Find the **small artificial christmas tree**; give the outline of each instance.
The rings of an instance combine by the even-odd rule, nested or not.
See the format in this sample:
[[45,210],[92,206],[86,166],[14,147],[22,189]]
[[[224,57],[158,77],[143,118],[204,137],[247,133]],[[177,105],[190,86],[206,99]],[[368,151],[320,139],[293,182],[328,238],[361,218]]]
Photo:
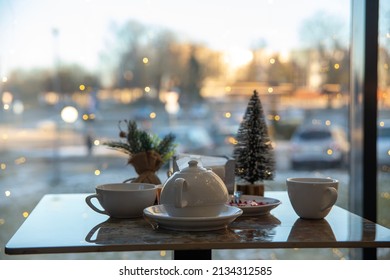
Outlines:
[[241,186],[237,183],[237,190],[241,191],[245,194],[264,195],[264,187],[263,180],[272,180],[274,177],[275,167],[275,163],[272,143],[268,134],[268,130],[261,102],[256,89],[249,101],[244,117],[239,127],[237,134],[237,143],[234,148],[233,156],[236,160],[235,175],[246,182],[246,186]]

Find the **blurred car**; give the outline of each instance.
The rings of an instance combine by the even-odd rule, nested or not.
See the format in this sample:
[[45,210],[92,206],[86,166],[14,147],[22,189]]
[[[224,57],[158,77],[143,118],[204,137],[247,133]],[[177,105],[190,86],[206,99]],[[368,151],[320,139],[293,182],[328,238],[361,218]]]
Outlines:
[[390,165],[390,119],[385,119],[387,120],[382,120],[379,124],[378,128],[377,147],[377,160],[379,165]]
[[291,168],[296,169],[304,167],[316,168],[321,167],[326,167],[330,168],[339,167],[343,167],[348,162],[349,144],[344,128],[334,125],[303,125],[295,131],[291,138],[291,148],[290,152]]
[[221,125],[216,125],[210,130],[212,131],[211,135],[213,140],[214,140],[215,146],[215,154],[222,155],[232,155],[234,148],[235,143],[236,145],[236,137],[239,126],[238,124],[219,124]]
[[198,126],[193,126],[182,125],[178,126],[173,126],[164,128],[160,128],[156,131],[158,136],[162,137],[169,133],[173,133],[175,136],[175,144],[177,142],[176,153],[188,153],[206,155],[212,154],[215,148],[213,140],[208,130],[202,127]]

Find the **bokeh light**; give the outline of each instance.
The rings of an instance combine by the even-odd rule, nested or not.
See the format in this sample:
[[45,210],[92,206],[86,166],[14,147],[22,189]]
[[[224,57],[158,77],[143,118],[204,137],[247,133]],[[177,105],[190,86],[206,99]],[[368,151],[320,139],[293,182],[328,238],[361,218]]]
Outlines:
[[73,123],[77,120],[78,116],[78,112],[76,108],[72,106],[67,106],[63,108],[61,112],[61,118],[67,123]]

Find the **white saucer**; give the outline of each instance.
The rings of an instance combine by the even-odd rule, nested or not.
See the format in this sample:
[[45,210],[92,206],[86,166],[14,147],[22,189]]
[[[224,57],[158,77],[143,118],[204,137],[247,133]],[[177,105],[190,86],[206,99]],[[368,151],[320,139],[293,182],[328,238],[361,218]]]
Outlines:
[[167,229],[181,231],[206,231],[217,230],[225,228],[238,217],[244,212],[237,207],[231,206],[226,205],[222,212],[218,216],[206,217],[175,217],[168,215],[163,205],[155,205],[144,209],[144,215],[147,221],[154,227],[164,228]]
[[[243,210],[243,216],[248,216],[265,215],[269,213],[272,209],[278,206],[278,205],[282,203],[277,199],[260,196],[244,195],[242,195],[240,200],[243,202],[246,201],[248,202],[248,205],[244,205],[228,204],[235,207],[237,207]],[[249,204],[252,200],[258,203],[265,203],[263,204],[254,206]],[[234,200],[234,196],[230,196],[230,201]]]

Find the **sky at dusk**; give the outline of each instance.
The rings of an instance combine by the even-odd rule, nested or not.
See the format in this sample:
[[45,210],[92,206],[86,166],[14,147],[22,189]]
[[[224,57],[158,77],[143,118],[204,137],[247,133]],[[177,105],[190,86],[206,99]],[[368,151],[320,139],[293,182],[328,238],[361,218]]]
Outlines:
[[[78,63],[90,69],[98,68],[99,62],[99,54],[105,50],[106,39],[109,35],[110,25],[114,22],[119,25],[133,19],[147,25],[165,27],[192,41],[205,44],[214,49],[243,51],[248,50],[257,42],[263,40],[270,49],[276,51],[285,51],[301,45],[298,32],[303,20],[312,17],[317,11],[323,11],[341,18],[349,25],[350,7],[350,0],[321,0],[317,1],[305,0],[203,0],[191,1],[169,0],[65,0],[61,1],[43,0],[0,0],[0,74],[5,75],[14,67],[36,67],[53,65],[54,56],[58,55],[61,61]],[[58,31],[57,37],[53,35],[53,29]]]

